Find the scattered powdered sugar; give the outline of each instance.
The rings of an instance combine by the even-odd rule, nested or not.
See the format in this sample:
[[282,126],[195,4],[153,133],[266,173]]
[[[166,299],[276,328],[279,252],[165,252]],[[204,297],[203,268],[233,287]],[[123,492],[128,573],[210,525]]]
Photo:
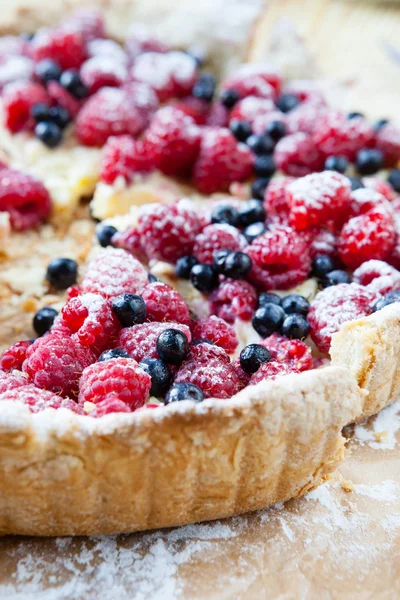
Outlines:
[[360,484],[355,487],[355,493],[360,494],[369,498],[389,503],[397,501],[399,496],[400,486],[398,483],[392,480],[385,480],[377,484],[371,485]]
[[396,402],[382,410],[372,422],[370,420],[359,424],[355,428],[355,439],[361,444],[368,444],[372,449],[387,450],[391,450],[395,448],[396,442],[396,435],[400,430],[400,402]]

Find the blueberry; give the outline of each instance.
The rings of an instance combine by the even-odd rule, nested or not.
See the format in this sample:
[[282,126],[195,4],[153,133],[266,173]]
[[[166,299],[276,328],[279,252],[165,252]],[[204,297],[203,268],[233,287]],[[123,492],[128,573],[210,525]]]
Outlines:
[[117,317],[123,327],[129,327],[136,324],[144,323],[146,316],[146,305],[142,297],[138,295],[129,293],[125,293],[118,296],[113,300],[112,305],[113,312]]
[[268,155],[262,156],[257,156],[254,162],[254,172],[256,176],[266,178],[272,177],[276,169],[274,161],[272,156]]
[[270,154],[273,152],[275,144],[272,138],[267,135],[263,135],[253,134],[247,138],[246,143],[251,150],[257,155],[261,155]]
[[216,86],[216,80],[214,75],[210,73],[204,73],[200,75],[193,87],[192,91],[192,95],[197,98],[210,102],[212,101],[215,92]]
[[63,129],[72,121],[71,115],[67,109],[61,106],[53,106],[48,109],[48,119],[52,121],[62,129]]
[[389,175],[388,180],[389,183],[393,188],[396,192],[400,193],[400,169],[392,169]]
[[282,300],[280,296],[273,293],[263,292],[259,295],[258,302],[258,306],[261,307],[265,305],[270,303],[275,304],[279,306],[281,306],[281,302]]
[[332,155],[327,158],[324,166],[325,170],[330,170],[338,172],[344,174],[347,169],[349,165],[349,161],[346,157],[338,155],[336,156]]
[[148,272],[147,279],[148,277],[148,282],[150,283],[154,283],[158,281],[157,277],[152,274],[153,273]]
[[351,119],[358,118],[365,118],[365,115],[363,113],[357,112],[350,112],[349,114],[348,112],[347,118],[351,120]]
[[351,277],[346,271],[342,270],[334,270],[326,274],[326,282],[324,285],[324,287],[341,284],[347,284],[351,283]]
[[35,128],[35,133],[36,137],[42,141],[45,145],[51,148],[56,147],[61,142],[62,138],[62,132],[59,126],[52,122],[40,121],[42,122],[38,122]]
[[60,79],[62,72],[60,65],[55,61],[50,59],[43,59],[36,64],[35,71],[35,75],[45,84],[53,80],[57,81]]
[[192,267],[197,264],[197,260],[194,256],[190,255],[186,255],[178,259],[175,266],[175,274],[180,278],[184,279],[189,280]]
[[361,179],[356,177],[351,177],[347,178],[349,179],[351,186],[351,190],[354,191],[365,187]]
[[88,90],[84,84],[81,79],[78,70],[71,69],[63,72],[60,78],[60,83],[70,94],[79,99],[85,98],[88,94]]
[[310,328],[309,324],[307,320],[303,315],[297,314],[291,314],[285,318],[282,327],[282,331],[283,335],[291,339],[303,339],[307,337],[309,333]]
[[196,264],[192,269],[190,273],[190,280],[193,286],[201,292],[210,292],[216,288],[219,283],[219,279],[217,270],[213,266],[206,264]]
[[117,233],[117,229],[110,225],[105,225],[101,223],[96,227],[96,236],[99,243],[101,247],[106,247],[111,245],[111,241],[113,236]]
[[220,100],[223,105],[227,108],[231,109],[237,103],[239,99],[239,95],[237,91],[236,90],[232,88],[233,89],[228,89],[221,92],[220,96]]
[[189,353],[189,344],[186,335],[179,330],[171,328],[165,330],[158,336],[156,344],[156,350],[159,357],[168,364],[180,365]]
[[105,351],[101,354],[100,355],[97,362],[101,362],[116,358],[130,358],[130,356],[125,350],[118,348],[113,348],[115,349],[110,349]]
[[168,392],[165,398],[165,404],[169,404],[172,402],[187,400],[191,400],[197,403],[204,400],[204,394],[200,388],[194,384],[190,383],[179,383],[173,385]]
[[286,128],[285,124],[281,121],[273,121],[267,126],[266,130],[266,134],[268,134],[273,140],[278,141],[283,137],[286,135]]
[[227,277],[234,279],[243,279],[250,271],[252,267],[252,261],[250,257],[246,254],[242,252],[238,251],[239,252],[230,252],[226,257],[224,261],[223,268],[223,274]]
[[211,213],[211,222],[214,224],[219,224],[223,223],[225,224],[229,224],[233,226],[237,226],[238,222],[238,211],[232,206],[228,204],[221,204],[214,207]]
[[310,305],[307,299],[303,296],[296,294],[290,294],[282,299],[281,305],[286,314],[298,314],[307,315]]
[[389,123],[389,120],[385,118],[379,120],[374,123],[373,128],[376,132],[383,128],[383,127]]
[[251,196],[256,199],[263,200],[267,188],[270,180],[269,178],[258,178],[252,183],[251,188]]
[[263,346],[259,344],[249,344],[243,348],[240,354],[240,364],[242,369],[247,373],[252,374],[256,372],[262,364],[270,361],[271,355],[268,349]]
[[34,316],[33,321],[33,327],[36,333],[41,336],[48,332],[52,326],[56,316],[58,315],[58,311],[51,307],[43,307],[42,309],[38,310]]
[[253,329],[262,337],[266,337],[275,332],[279,331],[285,318],[285,314],[282,308],[278,305],[274,303],[266,303],[256,310],[252,320]]
[[51,260],[48,266],[46,274],[46,279],[56,290],[63,290],[77,283],[78,269],[76,261],[68,258],[56,258]]
[[397,291],[393,291],[389,292],[384,296],[380,298],[376,301],[372,307],[372,312],[374,312],[378,311],[391,304],[395,303],[400,302],[400,291],[396,290]]
[[289,112],[299,105],[299,101],[297,97],[293,94],[282,94],[278,99],[276,102],[276,107],[284,113],[285,113]]
[[373,175],[382,168],[383,164],[383,153],[378,149],[373,148],[369,149],[363,149],[358,152],[356,157],[355,166],[358,172],[362,175]]
[[250,245],[257,237],[258,237],[267,231],[267,228],[263,222],[256,222],[258,223],[253,223],[245,228],[243,231],[243,234]]
[[230,121],[229,127],[231,131],[238,141],[246,141],[248,137],[252,134],[251,125],[246,121],[235,119]]
[[42,103],[38,103],[33,105],[30,110],[30,114],[33,119],[37,122],[51,120],[49,116],[49,110],[50,110],[47,104]]
[[233,252],[233,251],[229,249],[220,249],[222,250],[215,251],[213,254],[213,263],[215,268],[219,273],[223,273],[224,271],[225,263],[227,256]]
[[153,358],[143,358],[139,365],[151,378],[151,384],[150,395],[157,397],[164,397],[167,392],[172,380],[172,375],[167,364],[161,360]]
[[327,274],[335,269],[335,264],[331,257],[326,255],[319,255],[313,260],[312,267],[312,274],[318,278],[323,279]]
[[252,199],[245,202],[241,203],[239,210],[239,222],[241,226],[245,227],[256,222],[261,222],[265,220],[267,215],[263,205],[262,201],[256,199]]

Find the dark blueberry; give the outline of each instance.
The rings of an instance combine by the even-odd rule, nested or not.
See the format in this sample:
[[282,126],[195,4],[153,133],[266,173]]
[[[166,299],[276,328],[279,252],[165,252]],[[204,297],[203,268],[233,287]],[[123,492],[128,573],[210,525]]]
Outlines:
[[358,118],[365,118],[365,115],[363,113],[357,112],[350,112],[349,114],[348,112],[347,118],[351,120],[351,119]]
[[118,295],[112,302],[112,309],[123,327],[129,327],[136,324],[140,324],[144,322],[146,318],[146,305],[142,297],[138,295],[129,293]]
[[58,63],[50,59],[43,59],[36,64],[35,71],[36,76],[45,84],[53,80],[57,81],[61,78],[62,70]]
[[389,175],[388,180],[389,183],[393,188],[396,192],[400,193],[400,169],[392,169]]
[[335,265],[333,259],[329,256],[325,255],[321,255],[316,257],[313,261],[312,266],[312,272],[317,278],[321,279],[325,278],[327,274],[335,269]]
[[33,105],[30,110],[30,114],[33,119],[37,122],[46,121],[51,120],[49,116],[49,109],[48,105],[42,103],[38,103]]
[[262,364],[270,361],[271,355],[268,349],[263,346],[259,344],[249,344],[243,348],[240,354],[240,364],[242,369],[247,373],[252,374],[256,372]]
[[344,174],[347,169],[349,165],[349,161],[346,157],[338,155],[339,156],[330,156],[326,159],[324,167],[325,170],[330,170],[338,172]]
[[267,303],[258,308],[253,316],[252,323],[254,330],[262,337],[266,337],[280,330],[286,315],[282,308],[278,305],[274,303]]
[[62,132],[59,126],[52,122],[48,122],[42,121],[43,122],[38,122],[35,128],[35,133],[36,137],[42,141],[45,145],[51,148],[56,147],[61,142],[62,138]]
[[88,90],[82,81],[80,77],[79,72],[73,69],[71,69],[63,72],[60,78],[60,83],[70,94],[79,99],[85,98],[88,94]]
[[58,311],[51,307],[43,307],[42,309],[38,310],[33,319],[33,327],[36,333],[41,336],[48,332],[52,326],[55,318],[58,314]]
[[267,126],[266,130],[266,134],[268,135],[276,142],[286,135],[286,128],[285,124],[281,121],[273,121]]
[[263,200],[264,198],[265,192],[268,186],[270,179],[268,178],[258,178],[252,183],[251,188],[251,196],[256,199]]
[[215,251],[213,254],[213,263],[216,270],[220,273],[224,272],[225,263],[226,259],[233,251],[229,249],[220,249],[222,250]]
[[180,365],[189,353],[189,344],[186,335],[177,329],[170,328],[165,330],[158,336],[156,344],[156,350],[159,357],[168,364]]
[[193,286],[201,292],[210,292],[216,288],[219,283],[219,279],[217,270],[213,266],[206,264],[196,264],[192,269],[190,275],[190,280]]
[[100,355],[97,362],[101,362],[116,358],[130,358],[130,355],[124,350],[120,348],[113,348],[115,349],[110,349],[105,351],[101,354]]
[[263,205],[262,201],[257,199],[251,199],[241,204],[239,210],[239,221],[240,225],[244,227],[253,223],[257,222],[261,222],[265,220],[267,215]]
[[168,390],[171,384],[172,378],[171,372],[167,364],[161,360],[153,358],[145,358],[138,364],[151,378],[151,384],[150,395],[157,397],[164,397]]
[[373,128],[375,131],[379,131],[381,129],[390,122],[389,121],[389,120],[385,118],[379,120],[374,123]]
[[289,338],[294,339],[303,339],[307,337],[309,333],[310,329],[309,324],[307,320],[303,315],[297,314],[291,314],[285,318],[282,327],[282,331],[283,335]]
[[273,293],[266,292],[262,292],[259,296],[258,301],[258,306],[261,307],[267,304],[275,304],[279,306],[281,305],[282,298],[278,295]]
[[282,299],[281,305],[286,314],[298,314],[307,315],[310,305],[307,299],[303,296],[296,294],[290,294]]
[[63,290],[77,283],[78,269],[76,261],[68,258],[56,258],[51,260],[48,266],[46,274],[46,279],[56,290]]
[[221,102],[226,108],[231,109],[237,103],[239,99],[239,95],[238,92],[234,89],[228,89],[221,92],[220,99]]
[[255,239],[267,231],[267,228],[263,222],[258,222],[252,224],[248,226],[243,230],[243,234],[250,245],[254,240]]
[[262,156],[257,156],[254,162],[254,172],[257,177],[269,178],[274,174],[276,167],[272,156],[268,155]]
[[351,177],[347,178],[349,179],[351,186],[351,190],[354,191],[365,187],[361,179],[356,177]]
[[204,73],[200,75],[193,87],[192,91],[192,95],[197,98],[210,102],[213,98],[215,92],[216,84],[216,80],[214,75],[210,73]]
[[230,122],[229,127],[231,131],[238,141],[242,141],[242,142],[246,141],[248,137],[252,134],[251,125],[246,121],[234,119]]
[[384,296],[378,299],[372,307],[372,311],[374,312],[378,311],[391,304],[398,302],[400,302],[400,291],[396,290],[398,291],[393,291],[389,292]]
[[254,134],[247,138],[246,143],[253,152],[257,155],[261,155],[270,154],[273,152],[275,144],[271,137],[267,135],[262,135]]
[[228,277],[232,279],[243,279],[248,274],[252,267],[252,261],[250,257],[246,254],[242,252],[238,251],[239,252],[230,252],[227,256],[224,261],[223,268],[223,274]]
[[194,256],[190,255],[186,255],[178,259],[176,263],[175,270],[175,274],[180,278],[184,279],[189,280],[192,267],[197,264],[197,260]]
[[297,106],[299,105],[299,101],[297,97],[293,94],[282,94],[278,99],[276,102],[276,106],[284,113],[290,112],[292,110]]
[[194,384],[190,383],[179,383],[173,385],[168,392],[165,398],[165,404],[169,404],[172,402],[187,400],[191,400],[197,403],[204,400],[204,393],[199,387]]
[[113,236],[117,233],[117,229],[110,225],[105,225],[101,223],[96,227],[96,236],[99,243],[101,247],[107,247],[111,245],[111,241]]
[[337,269],[327,273],[325,287],[341,284],[347,284],[351,283],[351,277],[346,271]]
[[48,109],[48,119],[52,121],[62,129],[64,129],[71,121],[71,116],[68,110],[61,106],[55,106]]
[[373,175],[382,168],[383,164],[383,153],[378,149],[373,148],[369,149],[363,149],[358,152],[356,157],[355,166],[358,172],[362,175]]
[[215,224],[225,223],[234,226],[238,226],[238,211],[232,206],[228,204],[221,204],[214,207],[211,213],[211,222]]
[[150,283],[154,283],[158,281],[157,277],[152,274],[153,273],[148,272],[147,279],[148,277],[148,282]]

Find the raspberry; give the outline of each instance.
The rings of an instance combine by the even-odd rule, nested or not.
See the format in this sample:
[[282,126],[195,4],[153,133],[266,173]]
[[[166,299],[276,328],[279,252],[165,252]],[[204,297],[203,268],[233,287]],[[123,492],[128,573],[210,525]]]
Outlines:
[[239,392],[242,386],[238,375],[230,361],[229,357],[223,349],[218,346],[213,346],[205,343],[192,347],[189,356],[182,364],[177,373],[174,383],[191,383],[197,385],[203,392],[206,397],[225,398],[229,398]]
[[284,363],[288,366],[293,367],[298,371],[303,371],[313,369],[313,360],[311,350],[303,341],[295,339],[291,340],[277,333],[275,333],[260,342],[260,344],[267,348],[270,351],[272,360]]
[[146,286],[142,292],[141,295],[146,305],[147,318],[152,321],[162,322],[173,321],[188,325],[190,322],[190,315],[188,307],[180,294],[170,286],[164,283],[159,282],[155,282]]
[[105,26],[103,18],[101,14],[98,10],[90,8],[82,8],[73,12],[68,18],[64,20],[61,26],[64,29],[70,31],[76,31],[80,32],[86,41],[92,40],[105,37]]
[[206,124],[211,127],[227,127],[229,123],[229,111],[221,102],[215,101],[211,106],[207,117]]
[[162,41],[152,36],[145,26],[140,25],[136,25],[131,28],[131,36],[125,43],[126,50],[129,56],[133,60],[135,59],[140,55],[147,52],[164,53],[169,52],[169,47]]
[[[253,127],[256,120],[267,117],[272,113],[279,115],[278,120],[282,120],[280,114],[275,110],[275,106],[272,100],[268,98],[262,98],[254,96],[247,96],[238,102],[231,111],[230,118],[232,120],[234,119],[243,120],[247,122]],[[266,128],[262,132],[263,134]]]
[[234,329],[222,319],[214,315],[207,318],[199,319],[193,322],[191,326],[193,341],[209,340],[218,346],[224,349],[228,354],[232,354],[236,349],[239,342]]
[[97,404],[108,399],[109,401],[110,394],[114,394],[118,399],[125,403],[133,410],[143,405],[148,398],[151,386],[151,377],[140,367],[136,361],[130,358],[116,358],[105,361],[92,364],[83,371],[79,383],[79,403],[82,404],[87,401]]
[[379,130],[376,136],[376,148],[382,151],[384,158],[385,166],[390,167],[395,167],[400,159],[400,129],[396,126],[390,123],[388,123]]
[[200,152],[194,166],[193,179],[195,185],[202,194],[209,194],[219,191],[226,191],[232,182],[245,180],[251,174],[254,158],[251,152],[245,144],[239,143],[228,129],[222,128],[209,128],[203,132],[200,148]]
[[33,122],[30,117],[30,111],[33,105],[38,104],[42,104],[49,105],[51,101],[49,96],[45,89],[40,84],[28,81],[18,81],[7,85],[4,90],[2,99],[4,114],[4,121],[7,128],[14,134],[27,126],[33,126]]
[[148,125],[155,112],[159,106],[159,101],[156,93],[149,85],[143,82],[135,81],[124,84],[123,89],[130,97],[141,115],[146,126]]
[[112,243],[113,247],[123,249],[129,253],[142,263],[147,263],[148,260],[145,252],[141,245],[140,238],[140,234],[137,227],[131,227],[123,231],[120,231],[114,234],[112,238]]
[[364,184],[368,189],[372,189],[377,192],[383,195],[387,200],[391,202],[395,199],[396,195],[395,191],[389,183],[380,177],[366,177],[362,179]]
[[124,64],[110,57],[99,56],[93,57],[84,62],[80,70],[81,81],[85,84],[91,94],[94,93],[102,87],[119,87],[128,79],[128,69]]
[[376,298],[375,294],[363,287],[355,283],[349,284],[341,284],[329,287],[319,293],[311,303],[311,307],[307,317],[311,328],[310,333],[313,340],[321,352],[328,353],[330,346],[332,335],[339,330],[342,323],[368,315],[371,311],[370,307]]
[[214,252],[224,249],[228,249],[234,251],[243,251],[247,245],[247,242],[243,235],[233,226],[226,224],[211,224],[206,227],[196,238],[193,250],[193,254],[200,263],[213,264],[213,258]]
[[0,212],[4,211],[9,213],[12,227],[16,230],[25,230],[35,226],[41,221],[47,217],[50,212],[51,206],[51,200],[49,194],[43,184],[30,175],[14,169],[4,168],[0,168]]
[[98,418],[104,416],[108,414],[117,413],[128,413],[132,412],[130,408],[126,403],[121,400],[114,394],[109,394],[106,398],[98,403],[96,403],[96,407],[91,411],[90,410],[89,416],[93,418]]
[[28,407],[32,413],[36,413],[48,408],[58,409],[61,408],[65,408],[81,415],[81,409],[72,399],[63,398],[58,395],[46,390],[40,389],[31,384],[23,387],[15,388],[0,394],[0,401],[13,401],[20,402],[28,406]]
[[28,374],[35,385],[61,395],[75,397],[78,391],[78,381],[83,370],[97,359],[91,349],[81,346],[78,341],[66,336],[56,333],[39,338],[28,348],[26,358],[23,364],[23,371]]
[[153,150],[158,168],[167,175],[181,175],[188,174],[194,163],[198,154],[200,145],[200,133],[193,119],[184,114],[179,109],[169,106],[160,109],[154,116],[149,127],[145,133],[145,141]]
[[10,56],[21,56],[30,57],[31,53],[31,46],[29,42],[21,37],[12,35],[5,35],[0,38],[0,61],[3,62],[3,60]]
[[160,102],[165,102],[174,97],[178,97],[185,96],[189,94],[197,78],[198,70],[195,62],[193,58],[183,52],[177,51],[171,51],[166,53],[147,52],[138,56],[132,69],[132,76],[134,80],[142,81],[150,85],[158,95]]
[[269,216],[270,215],[275,215],[283,213],[285,214],[289,212],[289,208],[287,200],[287,189],[290,183],[294,181],[293,177],[282,176],[274,178],[271,180],[267,187],[264,198],[264,206]]
[[0,368],[4,371],[10,372],[14,370],[22,370],[22,364],[26,357],[27,348],[33,343],[29,340],[16,342],[12,345],[6,350],[3,353],[0,357]]
[[196,236],[202,229],[201,217],[193,206],[188,201],[182,201],[169,205],[158,203],[147,204],[141,207],[139,213],[138,228],[141,238],[141,244],[149,258],[175,263],[180,257],[191,254]]
[[100,57],[111,58],[118,61],[124,65],[128,65],[129,61],[126,53],[119,43],[111,39],[96,38],[88,41],[87,48],[89,58],[90,57]]
[[138,362],[145,358],[159,358],[156,351],[156,345],[157,339],[161,332],[171,328],[180,330],[185,334],[189,342],[191,341],[191,333],[189,328],[185,325],[173,322],[165,323],[153,322],[155,323],[146,323],[122,329],[118,337],[118,346],[125,350],[133,358]]
[[285,363],[281,363],[276,361],[272,361],[267,363],[262,364],[258,370],[250,377],[249,385],[255,385],[265,380],[274,380],[278,377],[289,374],[294,373],[299,373],[300,371],[293,366]]
[[32,42],[33,54],[34,60],[38,62],[43,59],[51,59],[57,62],[63,69],[79,68],[85,60],[87,56],[86,45],[83,35],[78,31],[68,31],[60,29],[44,29],[37,32]]
[[82,105],[82,101],[77,99],[56,81],[49,81],[47,88],[49,95],[56,104],[66,109],[70,114],[73,119],[77,116],[80,110]]
[[321,170],[323,165],[323,160],[311,137],[303,133],[299,132],[286,136],[279,140],[275,148],[274,154],[274,158],[277,168],[282,170],[286,174],[297,177],[301,177],[315,171]]
[[251,320],[257,304],[257,294],[255,289],[249,282],[242,280],[233,280],[227,278],[221,282],[217,289],[213,291],[209,297],[211,312],[229,323],[234,323],[236,318],[246,321]]
[[247,96],[255,96],[263,98],[274,98],[280,94],[282,84],[282,80],[276,73],[269,70],[263,65],[251,64],[247,64],[236,70],[234,74],[229,76],[222,82],[221,87],[223,90],[228,89],[234,89],[239,95],[241,99]]
[[331,232],[327,230],[323,229],[310,229],[311,244],[310,249],[311,258],[313,259],[320,255],[326,255],[333,258],[337,255],[337,239],[335,235]]
[[100,176],[102,181],[108,184],[113,184],[118,177],[122,177],[126,183],[130,183],[136,173],[145,173],[149,172],[155,168],[155,158],[152,148],[141,140],[134,140],[128,134],[116,137],[112,137],[108,139],[103,149]]
[[108,88],[102,88],[89,98],[80,111],[77,117],[76,124],[76,133],[80,141],[84,144],[90,146],[102,146],[110,136],[114,135],[129,134],[135,136],[142,130],[145,124],[142,116],[136,105],[134,100],[127,91],[119,88]]
[[253,119],[251,119],[252,129],[255,134],[263,135],[271,124],[272,123],[277,121],[281,123],[286,127],[286,115],[276,110],[273,110],[262,115],[257,116]]
[[300,283],[306,279],[310,271],[311,263],[309,249],[309,245],[305,239],[294,230],[289,227],[277,226],[273,229],[256,238],[246,251],[254,263],[248,277],[251,281],[265,290],[274,289],[288,289]]
[[32,78],[34,74],[34,62],[29,58],[22,56],[16,56],[10,55],[1,59],[0,60],[0,90],[4,89],[8,84],[26,81]]
[[305,101],[287,114],[285,121],[288,133],[292,134],[300,132],[308,134],[312,134],[313,130],[314,130],[316,121],[326,112],[326,109],[321,105]]
[[349,179],[342,174],[331,171],[325,171],[321,173],[314,173],[301,178],[289,185],[287,191],[287,199],[290,209],[290,223],[298,229],[304,229],[315,226],[322,226],[332,220],[340,224],[348,214],[351,189]]
[[361,188],[352,192],[350,198],[351,201],[350,206],[350,216],[358,216],[372,211],[376,212],[377,211],[387,215],[393,217],[393,210],[392,206],[383,195],[370,188]]
[[383,261],[375,260],[371,260],[364,263],[354,271],[353,276],[354,281],[359,284],[367,287],[367,289],[376,294],[384,295],[390,291],[400,289],[400,272],[392,266]]
[[191,96],[178,100],[175,100],[170,103],[175,109],[179,110],[188,116],[192,118],[197,125],[205,125],[207,121],[208,116],[210,109],[210,105],[207,101]]
[[232,366],[237,374],[239,378],[241,387],[242,389],[248,385],[249,385],[251,374],[245,372],[242,368],[240,362],[240,358],[236,358],[232,363]]
[[83,293],[90,292],[100,294],[106,297],[111,298],[124,293],[140,293],[147,283],[147,272],[139,261],[122,249],[106,248],[98,253],[93,260],[89,263],[88,268],[81,287]]
[[0,370],[0,394],[23,386],[27,386],[30,382],[23,374],[16,372],[10,373]]
[[327,111],[318,118],[315,124],[313,135],[313,139],[317,148],[324,157],[332,155],[339,155],[348,157],[350,160],[354,160],[356,154],[361,148],[370,147],[374,142],[374,133],[372,128],[364,118],[360,117],[349,119],[343,114],[337,111]]

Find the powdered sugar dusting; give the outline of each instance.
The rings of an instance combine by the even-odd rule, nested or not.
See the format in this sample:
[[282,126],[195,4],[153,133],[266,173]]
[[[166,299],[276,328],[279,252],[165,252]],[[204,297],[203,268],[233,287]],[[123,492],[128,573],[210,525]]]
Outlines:
[[396,435],[400,430],[400,403],[398,402],[387,407],[380,412],[371,424],[371,421],[364,422],[356,426],[355,431],[355,437],[360,444],[368,444],[371,448],[381,450],[391,450],[395,448],[396,442]]

